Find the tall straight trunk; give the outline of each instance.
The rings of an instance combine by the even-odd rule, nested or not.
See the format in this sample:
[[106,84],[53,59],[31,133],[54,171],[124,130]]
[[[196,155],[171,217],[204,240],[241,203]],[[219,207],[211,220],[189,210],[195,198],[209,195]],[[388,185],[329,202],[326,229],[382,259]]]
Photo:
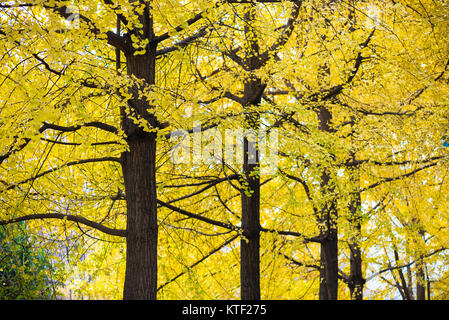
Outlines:
[[362,270],[362,253],[360,245],[361,237],[361,197],[360,192],[355,192],[352,196],[350,207],[350,216],[349,221],[351,234],[349,238],[350,260],[350,273],[348,281],[348,285],[352,301],[353,300],[363,300],[363,290],[365,281]]
[[319,277],[320,281],[319,288],[319,300],[329,300],[326,279],[325,258],[325,250],[324,250],[322,245],[320,245],[320,260]]
[[[122,169],[125,187],[127,211],[127,239],[126,268],[123,298],[135,300],[156,300],[157,278],[157,245],[158,239],[156,181],[156,133],[145,131],[131,120],[130,116],[146,119],[153,127],[158,122],[147,110],[151,107],[146,100],[139,99],[139,88],[137,86],[130,88],[133,97],[129,102],[129,114],[122,111],[122,127],[127,137],[129,151],[122,153]],[[156,45],[152,45],[151,40],[145,54],[134,56],[132,53],[126,56],[128,74],[144,80],[146,85],[155,84],[155,69]],[[152,20],[147,7],[140,19],[143,25],[144,36],[150,40],[154,37]]]
[[[338,239],[337,216],[337,212],[335,200],[333,196],[332,199],[327,200],[322,210],[320,220],[319,218],[320,234],[324,237],[320,244],[320,283],[319,300],[338,300]],[[324,194],[333,193],[333,188],[329,186],[330,180],[329,175],[326,171],[322,176],[321,187]]]
[[[318,219],[320,230],[320,234],[324,237],[320,244],[320,283],[319,300],[338,300],[338,235],[337,218],[338,216],[336,198],[334,194],[335,190],[332,185],[330,173],[328,168],[324,167],[321,177],[320,188],[324,199],[326,199]],[[317,111],[319,123],[319,127],[322,132],[333,133],[331,126],[332,116],[328,109],[324,107],[320,107]]]
[[124,153],[122,157],[126,196],[127,200],[127,237],[126,266],[124,290],[124,299],[139,299],[152,300],[156,299],[157,269],[157,246],[158,236],[156,202],[155,154],[156,146],[156,140],[154,134],[144,134],[138,137],[129,138],[129,152]]
[[416,289],[417,295],[416,293],[417,300],[425,300],[426,284],[425,275],[424,264],[422,256],[418,259],[416,267]]
[[322,282],[324,283],[319,294],[320,300],[338,300],[338,257],[336,253],[338,250],[337,229],[335,228],[330,231],[329,236],[321,245],[321,262],[320,262],[323,267],[323,277]]
[[248,184],[248,191],[251,193],[241,192],[242,224],[243,236],[241,240],[241,270],[240,274],[241,280],[241,298],[244,300],[260,300],[260,258],[259,254],[260,250],[260,179],[258,175],[254,175],[253,172],[258,172],[259,166],[259,162],[257,158],[255,163],[250,163],[248,156],[248,150],[251,149],[250,145],[254,143],[244,137],[244,153],[243,174]]
[[[259,254],[260,250],[260,178],[259,171],[260,167],[258,146],[257,140],[252,139],[245,136],[243,143],[243,174],[244,178],[247,183],[247,188],[241,192],[242,225],[243,235],[241,242],[241,270],[240,274],[241,280],[241,298],[244,300],[260,300],[260,258]],[[264,87],[259,79],[247,81],[244,86],[244,99],[251,97],[244,106],[257,106],[260,102],[260,97]],[[259,116],[249,113],[246,117],[246,125],[257,134],[259,126]]]
[[[243,142],[243,161],[242,174],[247,184],[246,193],[243,189],[241,193],[242,226],[243,236],[240,243],[241,246],[240,251],[241,256],[240,267],[241,295],[241,300],[260,300],[261,296],[260,287],[260,180],[259,171],[260,167],[258,146],[257,140],[252,139],[245,136]],[[260,124],[259,116],[255,114],[251,108],[256,107],[260,104],[263,91],[265,87],[260,80],[256,76],[252,75],[245,79],[242,102],[242,106],[246,114],[245,119],[246,129],[250,129],[257,134]],[[248,45],[245,58],[245,63],[248,70],[255,71],[258,60],[259,48],[257,37],[253,30],[252,25],[255,19],[255,4],[250,4],[244,16],[245,24],[245,35]],[[252,150],[252,154],[248,153]]]
[[[361,240],[362,224],[362,220],[360,184],[360,169],[356,164],[354,167],[350,167],[349,172],[351,185],[351,191],[349,209],[350,213],[348,221],[349,223],[349,231],[350,233],[348,241],[350,252],[350,272],[348,281],[348,285],[350,292],[351,300],[363,300],[363,292],[365,281],[362,269],[362,251],[360,246]],[[355,145],[353,138],[355,133],[354,126],[354,119],[352,119],[351,127],[352,131],[351,138],[351,149],[349,158],[351,162],[356,162]]]
[[[422,253],[419,253],[417,258],[416,259],[416,296],[417,300],[425,300],[426,287],[425,270],[425,265],[424,258]],[[419,233],[421,240],[420,246],[425,246],[425,244],[424,240],[425,234],[424,230],[420,229]],[[416,223],[419,223],[419,220],[417,220]]]

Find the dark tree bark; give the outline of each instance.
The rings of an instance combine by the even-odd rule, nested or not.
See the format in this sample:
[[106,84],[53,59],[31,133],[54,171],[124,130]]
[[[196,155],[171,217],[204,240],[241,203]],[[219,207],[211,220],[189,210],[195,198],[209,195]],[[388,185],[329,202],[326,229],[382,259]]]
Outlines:
[[330,231],[328,239],[323,242],[321,246],[321,264],[324,270],[323,275],[324,279],[323,280],[324,283],[319,294],[320,300],[338,300],[338,256],[335,254],[338,250],[338,243],[336,235],[336,228]]
[[417,300],[425,300],[426,286],[425,274],[423,258],[421,256],[417,262],[417,264],[416,269],[417,267],[416,276],[416,292],[417,292],[416,296]]
[[325,249],[324,251],[322,245],[320,245],[320,260],[319,277],[320,281],[319,290],[319,300],[329,300],[326,279],[325,258]]
[[[408,285],[404,274],[402,268],[399,268],[397,271],[399,276],[400,282],[398,286],[398,290],[399,290],[404,300],[414,300],[412,288]],[[397,265],[399,261],[399,254],[397,249],[394,243],[393,244],[393,248],[394,258]],[[393,275],[393,270],[392,273]]]
[[[247,184],[246,190],[241,191],[242,226],[243,236],[241,239],[241,263],[240,267],[241,295],[241,300],[260,300],[261,296],[260,289],[260,180],[259,171],[260,167],[257,140],[249,139],[245,135],[243,143],[243,178]],[[244,60],[245,67],[249,70],[254,71],[259,65],[259,46],[257,37],[252,29],[252,24],[255,19],[255,5],[251,4],[244,17],[245,21],[245,36],[249,45]],[[243,110],[260,105],[262,95],[265,88],[260,79],[254,76],[251,76],[245,80],[242,102]],[[247,112],[245,119],[247,129],[253,130],[257,134],[259,127],[259,116],[251,112]],[[252,150],[252,154],[248,153]]]
[[[426,284],[425,265],[424,258],[422,253],[420,253],[417,258],[416,261],[416,296],[417,300],[425,300],[426,298]],[[422,241],[422,245],[425,246],[424,238],[425,236],[425,232],[422,228],[420,231],[419,229],[419,234]],[[416,223],[419,223],[419,219],[418,222]]]
[[[241,280],[241,298],[244,300],[260,300],[260,259],[259,255],[260,247],[260,178],[255,176],[250,177],[250,173],[258,169],[258,164],[248,164],[245,156],[244,170],[244,174],[249,185],[249,190],[251,190],[251,195],[247,195],[243,191],[241,195],[242,207],[242,224],[243,236],[241,240],[241,270],[240,274]],[[244,140],[245,150],[248,150],[248,145],[250,142],[246,139]]]
[[[122,167],[125,188],[127,209],[127,242],[126,267],[123,299],[146,299],[156,300],[157,280],[157,245],[158,239],[156,181],[156,134],[145,131],[132,120],[129,115],[144,119],[154,127],[158,124],[155,117],[148,112],[149,103],[138,98],[139,87],[130,88],[133,97],[129,102],[129,113],[122,111],[122,127],[127,137],[129,151],[122,154]],[[155,71],[156,45],[151,41],[154,37],[152,20],[147,7],[140,19],[143,25],[144,37],[151,40],[144,55],[127,54],[126,59],[128,74],[144,80],[146,85],[155,84]]]
[[[260,180],[259,171],[260,167],[257,141],[252,141],[245,136],[243,143],[244,148],[243,161],[243,176],[248,185],[246,189],[241,192],[242,224],[243,236],[241,240],[241,298],[245,300],[260,300],[260,258],[259,254],[260,248]],[[255,97],[254,93],[263,92],[263,86],[259,80],[254,80],[245,84],[245,97]],[[258,125],[259,121],[258,117],[249,115],[246,120],[249,127],[257,132]],[[256,105],[260,103],[260,94],[258,99],[248,101],[248,105]]]
[[[338,233],[337,220],[338,214],[336,204],[335,190],[332,184],[330,170],[323,166],[323,171],[321,177],[320,188],[324,199],[326,199],[321,211],[318,222],[322,239],[320,247],[321,252],[320,257],[320,283],[319,300],[338,300]],[[334,132],[331,127],[332,115],[326,107],[320,107],[317,112],[319,123],[319,127],[321,131],[329,133]]]
[[350,217],[349,219],[351,236],[349,240],[350,258],[350,273],[348,281],[348,285],[352,301],[353,300],[363,300],[363,290],[365,281],[362,270],[362,254],[360,246],[361,234],[361,196],[359,192],[356,192],[352,197],[350,208]]
[[130,150],[123,155],[123,171],[127,201],[127,241],[126,268],[124,290],[124,299],[156,299],[157,267],[157,246],[158,236],[156,202],[155,159],[156,142],[154,134],[144,134],[129,139],[129,146]]
[[[323,239],[320,244],[320,283],[319,300],[338,300],[338,238],[337,217],[336,200],[333,196],[331,200],[327,200],[321,212],[319,223],[320,233]],[[329,175],[326,171],[322,176],[321,187],[324,195],[333,194],[333,188],[329,186],[330,180]]]
[[[360,169],[357,165],[349,168],[350,180],[352,185],[351,190],[349,209],[350,216],[348,220],[350,233],[348,242],[350,253],[350,271],[349,278],[347,283],[350,291],[351,300],[363,300],[363,292],[365,281],[362,269],[362,251],[360,245],[362,229],[362,220],[360,182]],[[355,154],[356,142],[352,141],[355,134],[354,125],[354,119],[352,119],[351,126],[352,131],[351,138],[351,144],[352,150],[350,151],[349,160],[352,162],[356,162],[356,152]]]

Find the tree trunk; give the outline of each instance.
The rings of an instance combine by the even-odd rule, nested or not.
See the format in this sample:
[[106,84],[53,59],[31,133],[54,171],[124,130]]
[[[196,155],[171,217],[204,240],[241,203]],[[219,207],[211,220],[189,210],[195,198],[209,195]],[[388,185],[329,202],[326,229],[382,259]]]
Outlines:
[[[416,296],[417,300],[425,300],[426,285],[425,272],[425,265],[424,258],[422,253],[419,253],[416,262]],[[423,247],[425,247],[425,241],[424,243],[425,235],[425,231],[421,228],[419,231],[420,238],[421,242],[418,248]],[[419,224],[419,220],[415,222]]]
[[244,142],[245,158],[244,156],[243,172],[249,185],[247,190],[251,192],[250,196],[243,192],[241,193],[242,209],[242,224],[243,236],[241,239],[241,270],[240,274],[241,280],[241,298],[244,300],[260,300],[260,259],[259,255],[260,247],[260,178],[257,176],[251,176],[251,172],[257,171],[260,163],[253,164],[249,164],[247,155],[248,145],[251,143],[245,137]]
[[417,300],[425,300],[426,284],[425,277],[424,264],[423,260],[421,256],[417,262],[416,269],[417,267],[416,276],[416,287],[417,295],[416,293]]
[[157,269],[157,244],[158,236],[157,221],[156,198],[155,160],[156,140],[154,134],[143,134],[142,136],[129,138],[130,151],[123,154],[123,171],[127,201],[127,240],[126,267],[124,290],[124,299],[156,299]]
[[361,200],[360,193],[358,192],[353,195],[350,207],[351,215],[349,220],[351,233],[349,241],[350,257],[350,272],[348,286],[350,290],[351,300],[363,300],[363,290],[365,281],[362,270],[362,254],[360,246],[361,234]]
[[[122,111],[122,127],[127,137],[129,151],[122,154],[122,167],[125,188],[127,208],[127,239],[126,268],[123,298],[135,300],[156,300],[157,278],[157,246],[158,238],[156,180],[156,133],[148,132],[134,123],[130,116],[145,119],[151,126],[156,127],[157,122],[154,116],[147,111],[151,107],[147,101],[139,99],[139,86],[131,87],[132,98],[129,102],[129,114]],[[149,45],[144,55],[127,55],[126,59],[128,74],[144,80],[146,85],[155,84],[155,67],[156,45]],[[152,20],[146,9],[141,18],[144,29],[144,36],[149,39],[153,38]]]
[[[321,176],[320,188],[325,202],[321,211],[321,215],[318,220],[321,235],[325,236],[320,245],[321,254],[320,255],[320,285],[319,300],[338,300],[338,233],[337,220],[338,214],[334,187],[332,186],[330,174],[328,168],[323,167],[323,172]],[[333,132],[331,125],[332,116],[328,109],[324,107],[320,107],[317,112],[319,123],[319,127],[321,131],[329,133]]]
[[[327,199],[321,211],[321,215],[319,218],[319,222],[320,234],[324,237],[320,244],[320,285],[319,300],[337,300],[338,296],[338,237],[336,201],[335,197],[331,196],[331,199]],[[324,195],[329,195],[329,193],[333,193],[333,187],[330,186],[330,179],[329,174],[325,171],[322,176],[321,185],[321,189]]]
[[[244,178],[248,184],[246,190],[241,191],[242,224],[243,236],[241,240],[241,298],[244,300],[260,300],[260,259],[259,255],[260,247],[260,180],[259,171],[260,167],[259,158],[259,152],[257,140],[249,139],[245,135],[243,143],[243,174]],[[260,80],[256,79],[245,83],[244,98],[246,102],[244,106],[254,106],[260,104],[260,98],[264,88]],[[259,126],[259,117],[250,114],[246,116],[246,125],[257,133]],[[252,150],[252,154],[248,153]]]
[[[349,168],[350,179],[352,186],[351,190],[352,192],[349,207],[350,215],[348,220],[349,224],[349,230],[350,234],[349,236],[350,262],[350,273],[348,281],[348,285],[352,301],[353,300],[363,300],[363,290],[365,282],[362,269],[362,251],[360,245],[361,240],[362,218],[361,204],[360,181],[360,170],[358,166]],[[355,132],[353,128],[352,129],[353,134],[351,137],[351,144],[353,149],[350,153],[350,160],[355,162],[356,158],[354,148],[355,148],[355,144],[352,139]]]
[[[260,172],[259,153],[257,139],[248,139],[245,135],[243,143],[243,177],[248,185],[241,193],[242,225],[243,236],[240,243],[241,245],[240,278],[241,282],[241,300],[260,300],[261,296],[260,289]],[[255,4],[250,4],[244,16],[245,22],[245,34],[248,45],[245,58],[245,63],[248,70],[255,70],[258,61],[259,47],[256,34],[254,32],[252,25],[255,19]],[[243,110],[260,105],[262,95],[265,88],[260,79],[253,75],[245,79],[242,104]],[[260,124],[259,116],[251,112],[247,112],[245,118],[246,129],[250,129],[257,135]],[[248,153],[252,150],[253,154]]]
[[320,300],[338,300],[338,245],[337,228],[334,222],[331,221],[328,226],[329,230],[323,232],[327,232],[326,237],[321,243],[321,256],[320,267],[322,271],[320,273],[321,278],[321,282],[319,296]]
[[326,276],[325,272],[326,272],[324,261],[325,261],[325,249],[324,251],[322,245],[320,245],[320,260],[319,277],[320,281],[319,290],[319,300],[329,300],[328,295],[326,280]]

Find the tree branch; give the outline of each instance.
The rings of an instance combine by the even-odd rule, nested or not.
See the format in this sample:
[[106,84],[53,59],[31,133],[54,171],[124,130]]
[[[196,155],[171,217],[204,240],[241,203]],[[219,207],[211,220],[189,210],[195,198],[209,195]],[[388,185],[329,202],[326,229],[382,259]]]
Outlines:
[[97,121],[93,121],[91,122],[87,122],[83,124],[70,126],[63,126],[49,123],[45,122],[43,126],[44,130],[49,129],[66,132],[73,132],[79,130],[84,127],[92,127],[116,134],[119,130],[115,127],[111,125],[101,122]]
[[159,205],[167,208],[173,211],[177,212],[181,214],[207,223],[230,230],[236,231],[240,230],[240,227],[232,225],[232,224],[219,221],[208,218],[198,214],[192,213],[180,208],[174,206],[159,199],[158,198],[157,202]]
[[83,217],[77,216],[58,213],[47,213],[43,214],[37,214],[27,215],[20,217],[8,220],[0,220],[0,225],[6,225],[16,223],[23,221],[45,219],[55,219],[66,220],[76,222],[90,227],[100,231],[107,234],[115,236],[126,237],[126,230],[109,228],[101,224],[87,219]]
[[[186,21],[182,24],[174,28],[174,31],[179,32],[183,31],[186,27],[190,26],[203,18],[204,14],[204,12],[200,12],[191,18]],[[154,40],[157,43],[164,41],[170,38],[170,34],[168,31],[163,34],[159,36],[156,36]]]
[[290,16],[286,24],[283,29],[282,33],[276,41],[265,51],[259,55],[259,63],[258,68],[262,67],[270,58],[275,56],[281,47],[285,45],[293,32],[295,26],[295,22],[299,14],[303,1],[301,0],[293,1],[293,8],[291,12]]
[[102,162],[111,161],[121,163],[121,162],[120,158],[112,157],[104,157],[100,158],[96,158],[86,159],[69,162],[66,163],[58,167],[55,167],[40,173],[34,176],[16,183],[11,184],[9,185],[4,189],[0,191],[0,194],[4,192],[5,191],[14,189],[18,186],[24,184],[28,182],[33,181],[46,175],[66,167],[71,167],[69,166],[84,164],[89,163]]
[[[380,275],[386,272],[404,268],[409,267],[414,264],[416,263],[416,261],[412,261],[412,262],[405,264],[397,266],[391,266],[381,270],[369,276],[366,280],[366,282],[367,282]],[[443,248],[436,249],[436,250],[425,255],[423,258],[426,258],[434,255],[442,251],[448,250],[448,248],[446,247],[441,247]]]
[[[107,39],[107,43],[116,48],[126,53],[132,52],[133,49],[130,43],[128,43],[124,37],[117,34],[112,31],[107,31],[105,34]],[[52,7],[47,5],[43,5],[44,8],[50,9],[65,19],[71,18],[72,14],[67,6],[56,7]],[[86,23],[90,32],[96,35],[102,34],[100,31],[90,19],[80,14],[79,19]]]
[[187,46],[197,39],[206,35],[207,33],[207,27],[202,27],[194,34],[182,40],[181,40],[173,45],[156,51],[156,56],[160,56],[174,51],[178,50]]
[[409,177],[415,174],[416,173],[426,169],[434,166],[438,164],[439,163],[432,163],[425,166],[416,169],[412,171],[405,174],[394,177],[392,177],[386,178],[382,180],[372,184],[364,188],[362,188],[358,191],[356,192],[363,192],[376,187],[384,183],[389,182],[395,181],[401,179]]
[[[238,234],[226,241],[218,247],[214,249],[197,261],[189,266],[188,268],[189,270],[196,266],[202,262],[204,261],[215,253],[219,251],[223,248],[225,247],[239,237],[239,235]],[[174,277],[158,287],[157,290],[158,291],[160,290],[177,279],[189,271],[185,270],[180,273]]]

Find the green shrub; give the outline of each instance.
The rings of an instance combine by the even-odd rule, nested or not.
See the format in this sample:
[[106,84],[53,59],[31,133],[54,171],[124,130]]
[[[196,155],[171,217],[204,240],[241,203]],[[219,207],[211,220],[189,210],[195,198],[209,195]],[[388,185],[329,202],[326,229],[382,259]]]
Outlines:
[[26,225],[24,223],[16,225],[9,225],[5,227],[0,227],[0,299],[4,300],[17,299],[55,299],[57,282],[52,280],[52,276],[55,271],[50,261],[48,253],[43,248],[38,248],[36,239],[27,234]]

